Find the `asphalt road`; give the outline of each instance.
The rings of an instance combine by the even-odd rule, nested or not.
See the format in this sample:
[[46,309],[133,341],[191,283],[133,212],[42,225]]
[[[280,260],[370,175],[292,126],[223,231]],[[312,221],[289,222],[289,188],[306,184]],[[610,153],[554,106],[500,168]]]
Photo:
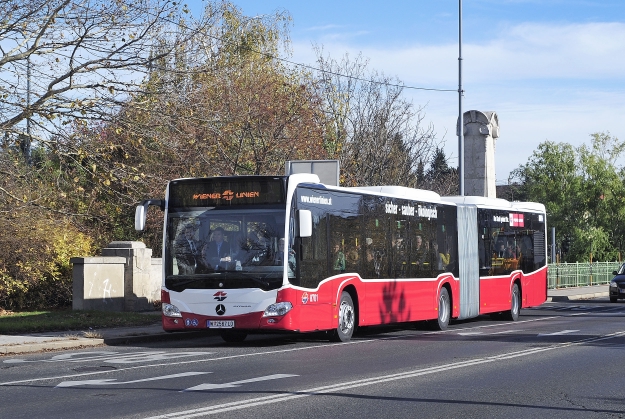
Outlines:
[[238,345],[224,343],[216,336],[131,346],[104,347],[33,354],[0,358],[0,418],[181,418],[194,417],[315,418],[319,417],[406,418],[511,418],[625,418],[625,376],[622,365],[625,357],[625,303],[612,304],[604,299],[547,303],[538,308],[523,310],[518,322],[495,321],[485,316],[470,321],[454,322],[446,332],[431,332],[421,323],[361,329],[349,344],[329,344],[323,335],[257,335]]

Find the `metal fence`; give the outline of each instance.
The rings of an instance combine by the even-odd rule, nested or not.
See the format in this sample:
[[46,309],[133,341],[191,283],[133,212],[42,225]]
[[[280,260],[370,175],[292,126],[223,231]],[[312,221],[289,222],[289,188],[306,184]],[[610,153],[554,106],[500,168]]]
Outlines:
[[560,263],[558,264],[552,263],[548,265],[548,288],[552,289],[584,286],[608,284],[613,277],[612,272],[618,270],[622,263],[620,262],[595,262],[591,263]]

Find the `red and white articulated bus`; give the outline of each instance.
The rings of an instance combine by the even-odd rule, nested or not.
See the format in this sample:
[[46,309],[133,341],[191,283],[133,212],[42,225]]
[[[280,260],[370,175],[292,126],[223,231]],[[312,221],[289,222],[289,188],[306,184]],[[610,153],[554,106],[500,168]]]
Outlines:
[[164,200],[147,200],[137,207],[135,222],[137,230],[143,230],[148,205],[159,205],[164,211],[162,322],[164,330],[218,329],[225,341],[241,341],[252,331],[328,332],[334,341],[349,341],[356,327],[403,322],[428,321],[435,328],[444,330],[451,319],[464,319],[486,314],[517,320],[521,308],[540,305],[547,300],[546,216],[543,204],[474,197],[442,197],[434,192],[395,186],[361,187],[351,188],[323,185],[315,174],[295,174],[288,176],[245,176],[181,179],[169,182]]

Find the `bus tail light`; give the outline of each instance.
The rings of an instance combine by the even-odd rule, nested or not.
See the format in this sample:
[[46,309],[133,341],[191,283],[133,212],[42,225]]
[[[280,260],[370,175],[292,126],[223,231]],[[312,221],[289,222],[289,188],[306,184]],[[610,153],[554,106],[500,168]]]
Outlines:
[[283,316],[287,313],[292,309],[292,304],[289,302],[280,302],[278,303],[274,303],[267,307],[263,314],[263,317],[268,317]]

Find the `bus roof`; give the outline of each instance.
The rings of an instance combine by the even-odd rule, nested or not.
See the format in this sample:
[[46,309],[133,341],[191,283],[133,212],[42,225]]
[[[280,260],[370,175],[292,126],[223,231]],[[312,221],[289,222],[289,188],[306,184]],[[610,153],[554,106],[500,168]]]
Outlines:
[[404,199],[408,199],[436,203],[442,202],[439,194],[435,192],[421,189],[416,189],[400,186],[393,186],[387,185],[385,186],[348,187],[341,189],[357,192],[382,195]]
[[512,202],[499,198],[490,198],[478,196],[446,196],[441,198],[443,201],[456,203],[457,204],[474,205],[478,207],[491,208],[495,209],[508,210],[528,211],[535,212],[546,212],[545,207],[542,203],[513,201]]

